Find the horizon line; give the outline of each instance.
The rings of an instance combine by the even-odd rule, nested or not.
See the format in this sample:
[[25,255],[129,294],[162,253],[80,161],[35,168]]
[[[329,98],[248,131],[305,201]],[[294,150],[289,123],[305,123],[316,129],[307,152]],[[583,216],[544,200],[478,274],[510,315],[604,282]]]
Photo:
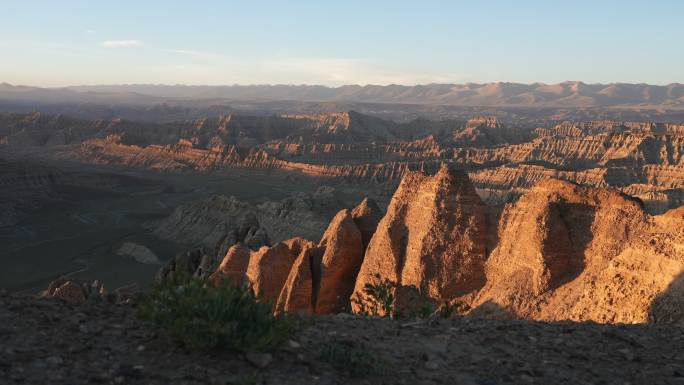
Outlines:
[[682,86],[684,83],[677,81],[666,83],[626,82],[586,82],[579,80],[567,80],[560,82],[544,82],[540,81],[534,82],[501,81],[481,82],[448,82],[444,83],[440,82],[405,84],[390,83],[386,84],[370,83],[363,84],[353,83],[338,85],[327,85],[318,83],[243,83],[221,84],[165,83],[116,83],[78,84],[55,86],[34,85],[26,84],[15,84],[8,82],[0,82],[2,86],[37,88],[50,89],[64,89],[82,87],[115,87],[138,86],[175,87],[320,87],[332,89],[337,89],[347,87],[408,87],[435,86],[466,86],[470,85],[481,86],[496,84],[502,84],[525,85],[530,86],[534,85],[547,86],[571,84],[576,84],[592,86],[633,85],[639,85],[665,87],[670,86]]

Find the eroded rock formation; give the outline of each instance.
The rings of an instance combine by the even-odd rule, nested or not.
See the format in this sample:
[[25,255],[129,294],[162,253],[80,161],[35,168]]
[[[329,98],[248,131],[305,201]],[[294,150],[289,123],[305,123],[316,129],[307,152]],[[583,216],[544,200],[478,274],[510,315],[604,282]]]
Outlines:
[[[433,176],[417,173],[410,173],[403,179],[396,192],[368,247],[355,287],[354,294],[358,303],[354,305],[355,310],[359,310],[360,304],[367,301],[364,287],[368,284],[377,284],[387,280],[399,286],[412,286],[434,299],[445,300],[477,290],[484,284],[484,264],[486,257],[487,222],[485,205],[476,193],[466,174],[460,171],[451,170],[445,165]],[[399,291],[395,299],[400,302],[404,300]]]
[[540,183],[514,203],[506,206],[499,225],[499,243],[487,262],[487,285],[480,291],[473,307],[489,302],[516,316],[534,319],[557,320],[569,319],[583,321],[636,323],[648,321],[653,307],[656,319],[666,319],[661,310],[673,303],[672,299],[683,294],[677,280],[684,271],[684,222],[681,217],[672,213],[654,217],[645,212],[641,202],[613,190],[584,187],[563,181],[549,180]]
[[250,288],[260,300],[274,303],[278,300],[281,291],[297,257],[304,249],[314,246],[310,241],[300,238],[294,238],[276,244],[271,247],[264,246],[258,250],[251,253],[246,273]]
[[376,202],[365,198],[358,206],[351,210],[343,209],[333,218],[318,244],[299,238],[290,239],[269,247],[265,246],[253,252],[240,244],[231,247],[217,270],[209,279],[215,284],[226,277],[236,284],[245,284],[250,287],[260,300],[273,303],[275,312],[299,312],[325,314],[350,310],[350,298],[358,272],[362,262],[365,248],[364,237],[370,238],[377,225],[380,214]]

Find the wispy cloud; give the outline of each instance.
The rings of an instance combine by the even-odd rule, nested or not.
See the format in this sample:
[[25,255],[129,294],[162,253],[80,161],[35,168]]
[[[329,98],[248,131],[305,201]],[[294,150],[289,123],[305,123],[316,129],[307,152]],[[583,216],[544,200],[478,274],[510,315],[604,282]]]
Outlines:
[[170,53],[194,58],[203,59],[229,59],[227,56],[219,53],[203,51],[183,49],[161,49],[162,52]]
[[138,40],[107,40],[102,43],[102,46],[106,48],[136,48],[141,47],[144,45],[142,41]]

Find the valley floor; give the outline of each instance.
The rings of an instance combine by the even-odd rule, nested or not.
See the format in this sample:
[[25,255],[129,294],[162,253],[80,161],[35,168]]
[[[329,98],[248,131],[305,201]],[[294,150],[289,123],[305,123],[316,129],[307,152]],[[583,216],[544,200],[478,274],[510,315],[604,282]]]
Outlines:
[[472,385],[524,384],[684,384],[684,328],[673,326],[639,325],[602,325],[590,323],[554,323],[466,318],[427,321],[362,318],[346,314],[306,320],[292,339],[271,354],[250,356],[225,352],[190,352],[178,347],[163,335],[140,323],[132,306],[101,303],[72,306],[56,300],[39,300],[26,296],[0,294],[0,384],[363,384],[467,384]]

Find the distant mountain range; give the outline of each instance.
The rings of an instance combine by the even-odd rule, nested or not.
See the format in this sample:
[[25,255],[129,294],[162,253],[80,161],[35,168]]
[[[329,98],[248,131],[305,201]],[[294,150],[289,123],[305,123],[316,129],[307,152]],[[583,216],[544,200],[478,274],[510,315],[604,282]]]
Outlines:
[[434,84],[410,86],[394,85],[379,86],[375,85],[349,85],[338,87],[329,87],[317,85],[241,85],[219,86],[153,85],[118,85],[78,86],[59,88],[47,88],[16,86],[5,83],[0,84],[0,100],[27,101],[65,103],[156,104],[172,100],[282,101],[384,103],[425,104],[463,106],[561,107],[606,107],[684,109],[684,84],[676,83],[661,86],[657,85],[620,83],[608,84],[588,84],[581,82],[566,82],[557,84],[488,83],[484,84]]

